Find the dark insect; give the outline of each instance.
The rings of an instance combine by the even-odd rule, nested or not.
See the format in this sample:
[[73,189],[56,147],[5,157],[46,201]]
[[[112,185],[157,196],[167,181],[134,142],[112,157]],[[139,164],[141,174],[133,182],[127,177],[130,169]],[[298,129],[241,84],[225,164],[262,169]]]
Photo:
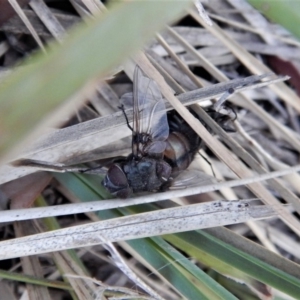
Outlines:
[[[102,184],[111,194],[121,198],[128,198],[132,193],[165,191],[172,186],[174,188],[180,188],[196,184],[203,184],[207,177],[203,172],[200,176],[197,170],[194,174],[191,170],[185,171],[190,165],[199,149],[204,146],[202,140],[176,111],[166,112],[165,105],[158,85],[152,80],[144,75],[140,68],[136,67],[134,75],[134,92],[123,96],[121,101],[131,107],[133,106],[133,127],[131,127],[123,108],[123,112],[127,122],[128,127],[132,130],[132,152],[128,157],[115,160],[110,166],[106,172],[100,167],[93,169],[87,169],[68,167],[59,163],[55,164],[29,159],[22,159],[11,163],[16,166],[30,166],[44,169],[45,170],[61,172],[74,172],[98,174],[105,174]],[[231,118],[214,110],[206,112],[225,129],[224,125]],[[190,112],[197,118],[197,114],[189,107]],[[210,175],[208,182],[212,181]]]
[[[177,112],[173,110],[167,113],[167,115],[169,126],[169,136],[166,141],[167,145],[166,149],[164,153],[164,159],[171,165],[172,169],[172,173],[175,174],[188,168],[198,151],[205,146],[202,140],[199,136],[189,125]],[[208,109],[207,113],[218,123],[223,126],[225,125],[230,118],[227,115],[221,114],[215,111],[209,111]],[[203,122],[199,118],[192,108],[188,108],[191,113],[209,130]]]
[[[140,69],[136,67],[134,75],[133,114],[133,128],[128,125],[132,132],[132,153],[125,159],[114,164],[108,169],[107,174],[102,182],[103,186],[112,194],[122,198],[126,198],[133,193],[145,191],[153,192],[161,190],[171,179],[172,169],[171,165],[164,160],[164,155],[167,145],[166,141],[169,135],[169,127],[163,99],[159,88],[155,82],[144,75]],[[126,102],[126,95],[122,100]]]
[[[123,102],[129,102],[133,100],[133,129],[129,124],[125,112],[123,110],[128,126],[132,131],[132,153],[126,158],[111,165],[102,183],[105,188],[112,194],[122,198],[128,198],[132,193],[164,191],[170,187],[181,172],[187,169],[193,160],[196,154],[203,144],[201,139],[176,111],[166,113],[164,102],[158,86],[155,82],[144,75],[141,70],[137,67],[134,76],[134,93],[123,95]],[[229,118],[214,111],[209,113],[216,121],[225,122]],[[191,109],[189,110],[197,117],[194,111]]]

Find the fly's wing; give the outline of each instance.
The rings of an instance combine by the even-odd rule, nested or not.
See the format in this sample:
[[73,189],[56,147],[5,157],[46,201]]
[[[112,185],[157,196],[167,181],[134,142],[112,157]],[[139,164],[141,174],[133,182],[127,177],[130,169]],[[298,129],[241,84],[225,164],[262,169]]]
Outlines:
[[209,185],[217,182],[216,178],[209,175],[199,170],[195,169],[190,169],[192,170],[186,170],[182,172],[172,181],[169,189],[182,189],[195,186],[200,186]]
[[138,134],[146,134],[150,135],[153,141],[162,141],[166,140],[169,134],[169,129],[165,107],[163,99],[159,88],[155,81],[145,76],[140,68],[136,67],[134,75],[134,84],[133,107],[133,113],[134,117],[133,126],[134,132]]
[[124,106],[125,109],[128,109],[133,108],[133,93],[131,92],[127,93],[126,93],[122,95],[120,99],[120,103]]

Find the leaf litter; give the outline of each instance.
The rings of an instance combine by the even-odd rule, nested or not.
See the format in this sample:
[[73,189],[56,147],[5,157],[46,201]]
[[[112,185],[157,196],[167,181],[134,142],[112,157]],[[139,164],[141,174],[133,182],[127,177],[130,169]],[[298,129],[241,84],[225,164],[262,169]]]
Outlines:
[[[219,144],[207,137],[207,156],[213,168],[218,170],[217,181],[228,179],[228,166],[240,178],[253,176],[297,165],[300,146],[297,128],[300,104],[298,97],[289,84],[283,82],[287,77],[270,76],[260,82],[257,76],[245,82],[252,74],[263,74],[271,71],[268,67],[268,55],[288,61],[297,71],[299,44],[286,32],[262,18],[252,23],[246,9],[236,6],[238,1],[215,1],[213,6],[205,2],[206,13],[220,25],[211,27],[192,10],[177,24],[160,33],[162,38],[154,39],[147,47],[146,54],[175,92],[181,92],[177,97],[185,106],[198,102],[212,104],[231,88],[235,91],[227,101],[232,103],[237,116],[235,132],[225,134],[217,124],[209,123],[217,137],[230,148],[234,161],[226,163],[227,150],[215,152],[213,148]],[[134,64],[129,60],[123,67],[123,72],[119,72],[106,83],[100,84],[90,101],[67,120],[62,128],[53,130],[23,152],[22,157],[71,165],[88,163],[92,166],[101,164],[101,160],[130,153],[130,132],[127,128],[122,113],[117,110],[117,99],[123,95],[130,83],[128,77],[132,79]],[[228,225],[234,231],[243,226],[244,236],[257,241],[299,264],[295,242],[299,237],[299,218],[295,211],[299,212],[299,202],[298,173],[293,173],[278,179],[273,179],[252,189],[241,187],[231,189],[231,194],[244,203],[243,196],[256,194],[267,206],[255,205],[243,211],[256,211],[262,213],[264,208],[270,218],[261,222],[262,226],[253,226],[250,221],[253,216],[238,220],[242,215],[232,216],[224,223],[210,223],[209,227]],[[81,21],[71,6],[64,10],[47,6],[42,2],[34,1],[30,8],[23,9],[26,18],[34,27],[26,26],[15,16],[0,27],[7,39],[1,42],[3,63],[2,73],[9,71],[36,48],[32,37],[41,45],[40,38],[46,41],[53,37],[62,42],[66,29]],[[102,259],[96,258],[87,251],[81,260],[87,265],[96,259],[98,268],[93,267],[89,270],[92,275],[107,269],[109,276],[100,278],[104,287],[118,285],[118,280],[111,278],[117,275],[122,278],[124,287],[131,287],[127,278],[116,268]],[[7,192],[12,200],[16,199],[14,193],[10,193],[4,188],[13,183],[15,193],[23,188],[19,178],[33,173],[33,168],[17,168],[8,165],[0,167],[2,190]],[[79,199],[70,195],[61,186],[63,182],[54,178],[42,194],[51,206]],[[80,247],[96,245],[92,248],[102,255],[108,252],[99,245],[104,242],[92,234],[85,240],[81,235],[80,231],[74,235],[75,245],[66,241],[66,246],[57,250],[67,249],[79,246],[80,240]],[[209,201],[213,207],[215,203],[223,203],[225,193],[222,190],[179,200],[187,204],[181,208],[188,210],[193,201]],[[130,230],[117,233],[125,239],[177,232],[166,230],[174,224],[174,221],[157,230],[143,235],[130,235]],[[77,225],[96,216],[67,216],[59,222],[62,227]],[[49,245],[54,243],[47,239],[38,246],[34,243],[32,252],[21,252],[13,257],[38,253],[39,247],[43,248],[40,253],[54,251]],[[164,298],[176,299],[178,290],[168,283],[166,289],[159,292]],[[134,59],[142,68],[156,76],[148,64],[146,56],[138,54]],[[72,284],[77,294],[88,298],[94,286],[81,291],[83,283]],[[174,105],[166,85],[160,88],[170,108]],[[137,257],[133,268],[144,274],[147,270]],[[149,294],[157,281],[163,285],[159,274],[154,281],[147,281]],[[201,228],[199,224],[186,220],[192,230]],[[22,203],[29,200],[18,196],[19,204],[13,207],[23,207]],[[56,268],[48,266],[48,273],[55,277]],[[294,206],[280,207],[281,202],[292,203]],[[145,229],[155,228],[162,220],[154,220],[153,226]],[[182,197],[176,190],[170,198]],[[111,239],[105,239],[105,243],[122,239],[114,239],[110,233]],[[24,246],[19,238],[11,242]],[[126,254],[122,247],[117,246],[119,252]],[[145,222],[141,219],[138,224],[145,227]],[[133,112],[125,111],[131,119]],[[234,14],[229,12],[234,6],[236,10]],[[60,261],[66,273],[68,268]],[[185,211],[177,221],[182,221]],[[116,293],[127,294],[116,289]],[[34,190],[32,200],[37,196]],[[214,216],[213,219],[227,219]],[[286,243],[281,242],[283,235]],[[38,241],[41,235],[35,235]],[[124,261],[120,259],[119,263],[123,265]],[[104,91],[105,84],[109,90]],[[114,151],[119,144],[119,150]]]

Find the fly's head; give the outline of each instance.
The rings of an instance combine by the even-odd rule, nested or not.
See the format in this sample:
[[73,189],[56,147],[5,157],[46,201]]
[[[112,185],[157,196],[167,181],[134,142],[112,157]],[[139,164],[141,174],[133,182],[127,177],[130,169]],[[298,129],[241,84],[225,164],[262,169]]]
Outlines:
[[111,194],[116,196],[120,198],[127,198],[132,194],[132,190],[130,186],[129,185],[126,175],[123,170],[121,166],[118,164],[113,164],[108,170],[106,175],[102,182],[102,184]]

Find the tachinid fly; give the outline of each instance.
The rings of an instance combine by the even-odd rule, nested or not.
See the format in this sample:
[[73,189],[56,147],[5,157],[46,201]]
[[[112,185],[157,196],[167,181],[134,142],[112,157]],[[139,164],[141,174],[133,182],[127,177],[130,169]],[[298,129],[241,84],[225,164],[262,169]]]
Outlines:
[[[164,102],[159,87],[155,82],[144,75],[140,68],[136,67],[134,75],[134,93],[123,95],[123,102],[130,101],[133,108],[133,128],[128,123],[128,127],[132,130],[132,152],[128,157],[113,164],[108,170],[102,184],[110,193],[121,198],[128,198],[132,193],[145,192],[154,192],[166,190],[173,182],[180,173],[188,168],[195,155],[202,146],[202,140],[181,117],[176,111],[166,112]],[[211,115],[217,122],[219,118],[225,121],[224,116],[214,111]],[[190,112],[197,116],[191,108]]]
[[[85,169],[73,167],[68,167],[60,163],[51,163],[29,159],[21,159],[11,163],[15,166],[29,166],[51,171],[62,172],[75,172],[97,174],[105,174],[102,184],[111,194],[121,198],[126,198],[135,193],[165,191],[170,187],[179,188],[185,186],[199,184],[199,180],[203,180],[203,175],[195,174],[189,170],[184,173],[194,159],[195,155],[203,145],[202,140],[176,111],[166,112],[164,102],[158,85],[151,79],[145,76],[139,67],[136,67],[134,74],[134,79],[133,83],[134,89],[133,93],[123,95],[121,101],[133,108],[133,128],[129,124],[124,109],[123,111],[128,126],[132,131],[132,153],[127,157],[112,161],[106,173],[101,166],[94,169]],[[222,126],[231,118],[215,111],[208,112],[213,119]],[[197,118],[197,114],[189,107],[190,112]]]

